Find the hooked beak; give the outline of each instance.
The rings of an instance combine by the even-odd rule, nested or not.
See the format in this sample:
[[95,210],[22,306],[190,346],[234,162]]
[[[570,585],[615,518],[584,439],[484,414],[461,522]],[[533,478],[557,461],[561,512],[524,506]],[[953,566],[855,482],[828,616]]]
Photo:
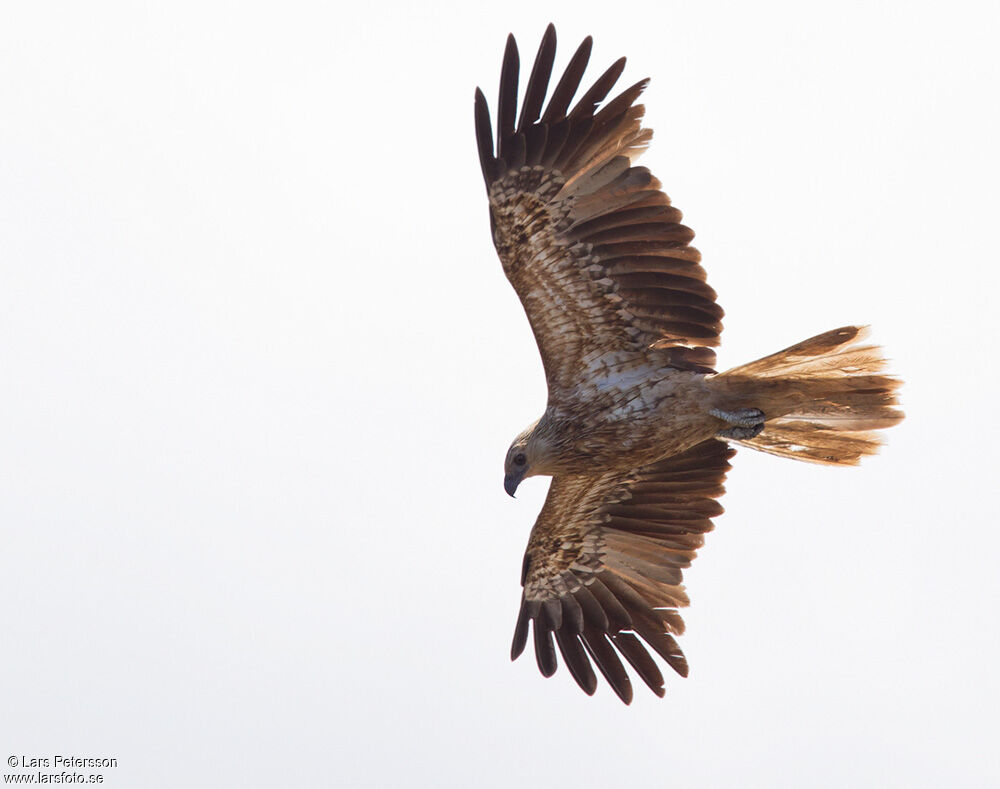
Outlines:
[[504,480],[504,489],[508,495],[509,495],[513,498],[518,487],[523,477],[523,472],[521,473],[513,473],[505,475]]

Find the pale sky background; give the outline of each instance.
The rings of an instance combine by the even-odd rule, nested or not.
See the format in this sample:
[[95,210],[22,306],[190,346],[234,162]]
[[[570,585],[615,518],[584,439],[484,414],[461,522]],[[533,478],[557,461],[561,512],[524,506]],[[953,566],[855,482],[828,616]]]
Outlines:
[[[492,6],[227,2],[3,4],[0,19],[0,756],[116,756],[120,767],[104,772],[106,787],[325,786],[977,787],[1000,784],[1000,636],[998,626],[997,410],[1000,20],[994,3],[513,3]],[[559,30],[558,70],[587,33],[595,36],[591,78],[622,54],[630,56],[623,86],[648,75],[647,118],[657,135],[645,159],[687,218],[727,315],[719,366],[731,367],[844,323],[869,322],[901,378],[908,421],[888,434],[888,447],[858,470],[814,467],[740,450],[716,528],[687,576],[692,602],[682,643],[692,667],[688,680],[669,675],[663,701],[639,686],[628,708],[604,684],[588,699],[564,670],[542,679],[530,653],[509,664],[522,552],[548,482],[532,479],[513,502],[502,491],[502,461],[510,439],[544,407],[544,378],[529,326],[493,252],[472,126],[472,92],[481,84],[493,106],[505,36],[514,31],[528,64],[549,20]]]

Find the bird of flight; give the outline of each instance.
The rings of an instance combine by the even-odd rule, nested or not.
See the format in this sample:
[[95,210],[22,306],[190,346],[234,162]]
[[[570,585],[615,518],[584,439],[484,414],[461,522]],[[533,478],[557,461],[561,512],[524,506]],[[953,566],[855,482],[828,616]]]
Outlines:
[[681,577],[722,509],[718,502],[735,443],[780,456],[830,465],[852,465],[878,448],[876,432],[902,420],[895,393],[901,381],[883,374],[885,361],[878,347],[861,344],[865,328],[850,326],[829,331],[764,358],[719,374],[714,370],[723,314],[691,242],[694,236],[648,169],[632,164],[649,144],[653,132],[642,127],[643,107],[635,103],[649,80],[643,80],[604,102],[624,69],[625,57],[612,64],[570,109],[590,56],[592,38],[583,40],[544,106],[556,48],[556,33],[550,24],[543,37],[517,113],[519,58],[514,37],[508,37],[500,78],[495,149],[487,101],[478,88],[475,97],[475,131],[488,196],[493,239],[505,273],[520,298],[537,341],[547,381],[548,401],[542,416],[515,439],[506,454],[504,488],[512,497],[523,478],[540,474],[553,477],[546,501],[531,532],[522,567],[523,594],[512,647],[512,660],[524,650],[531,628],[538,666],[545,677],[557,671],[556,645],[575,681],[590,695],[598,685],[591,660],[625,704],[632,700],[632,686],[621,657],[658,696],[664,695],[663,676],[648,647],[683,677],[689,669],[675,638],[685,628],[677,609],[688,604]]

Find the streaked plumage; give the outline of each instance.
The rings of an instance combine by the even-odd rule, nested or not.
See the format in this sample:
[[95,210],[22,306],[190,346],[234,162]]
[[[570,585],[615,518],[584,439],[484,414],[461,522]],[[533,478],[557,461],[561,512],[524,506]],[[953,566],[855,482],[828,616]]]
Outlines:
[[554,476],[545,504],[530,535],[522,572],[523,597],[511,654],[517,658],[532,632],[539,668],[547,677],[557,669],[556,648],[581,688],[592,694],[596,687],[594,664],[624,701],[631,700],[632,690],[622,657],[656,694],[663,695],[663,677],[647,646],[683,676],[688,667],[674,637],[684,631],[677,609],[688,603],[680,578],[722,509],[718,502],[734,441],[774,454],[828,464],[853,464],[878,446],[874,431],[900,421],[894,393],[900,382],[881,373],[885,363],[878,348],[858,345],[864,330],[850,326],[825,333],[766,358],[718,375],[714,370],[723,314],[681,216],[648,169],[631,164],[650,142],[651,131],[642,127],[643,106],[634,104],[648,82],[644,79],[604,103],[624,68],[625,58],[616,61],[570,109],[592,50],[589,36],[578,49],[544,105],[555,54],[556,34],[551,24],[542,39],[517,116],[518,51],[510,36],[502,64],[495,149],[486,97],[476,91],[475,122],[481,165],[488,192],[494,242],[506,274],[522,302],[536,338],[546,374],[549,399],[542,417],[513,441],[505,463],[505,486],[511,494],[523,478],[538,474]]

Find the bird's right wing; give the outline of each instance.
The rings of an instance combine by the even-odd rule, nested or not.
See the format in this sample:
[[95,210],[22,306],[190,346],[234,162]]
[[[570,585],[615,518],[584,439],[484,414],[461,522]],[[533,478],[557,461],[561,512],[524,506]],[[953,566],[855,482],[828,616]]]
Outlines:
[[544,676],[551,676],[557,668],[556,643],[575,681],[590,695],[597,687],[591,659],[626,704],[633,698],[630,680],[619,658],[619,652],[657,695],[664,695],[663,675],[644,645],[648,645],[682,676],[687,676],[687,663],[673,636],[683,632],[684,626],[677,609],[688,604],[681,577],[713,525],[711,519],[723,511],[716,499],[724,493],[723,482],[734,450],[722,441],[710,439],[678,455],[627,473],[613,473],[592,477],[555,477],[530,537],[522,570],[523,595],[512,647],[512,660],[524,650],[531,622],[538,665]]
[[716,357],[708,346],[718,345],[723,312],[700,264],[700,253],[689,245],[694,236],[648,169],[631,164],[650,142],[652,131],[642,128],[643,107],[635,103],[648,82],[643,79],[597,110],[624,69],[624,57],[612,65],[570,110],[589,58],[592,40],[586,39],[576,52],[542,112],[555,53],[555,30],[548,26],[530,75],[516,126],[519,57],[514,39],[509,37],[503,63],[497,112],[497,142],[495,151],[489,110],[481,90],[475,93],[475,122],[481,164],[488,191],[494,242],[506,274],[522,302],[539,347],[551,396],[574,388],[595,366],[606,365],[616,352],[643,352],[656,342],[665,347],[664,362],[683,369],[712,372]]

